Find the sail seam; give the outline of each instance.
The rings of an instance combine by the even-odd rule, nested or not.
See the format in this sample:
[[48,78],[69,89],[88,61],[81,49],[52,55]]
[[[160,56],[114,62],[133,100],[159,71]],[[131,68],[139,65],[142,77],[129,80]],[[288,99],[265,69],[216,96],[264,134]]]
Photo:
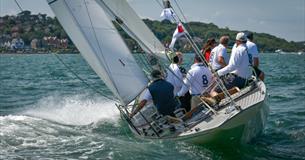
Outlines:
[[[71,13],[72,16],[74,20],[78,26],[82,26],[80,24],[76,19],[76,18],[73,13],[72,10],[67,3],[66,0],[63,0],[63,2],[64,2]],[[88,38],[85,36],[84,37],[88,42]],[[82,29],[80,29],[80,30],[84,35],[86,34],[84,34]],[[104,64],[100,64],[104,66],[104,68],[105,68]],[[115,95],[119,96],[116,94],[115,94]],[[112,86],[114,86],[113,84]]]
[[[114,17],[116,20],[116,18],[120,18],[120,21],[122,21],[122,23],[120,23],[117,21],[116,21],[121,28],[125,29],[125,32],[127,32],[132,35],[130,36],[133,37],[139,44],[140,42],[140,46],[144,46],[146,50],[147,50],[149,55],[158,59],[162,59],[160,58],[156,55],[154,53],[150,48],[150,47],[145,44],[138,36],[138,35],[133,33],[131,29],[127,26],[121,18],[122,17],[118,17],[113,10],[109,7],[107,5],[103,0],[100,0],[100,3],[106,8],[108,13]],[[180,81],[185,85],[182,79],[179,78],[173,71],[170,67],[163,65],[161,66],[167,69]],[[166,55],[167,59],[168,61],[169,59]],[[155,46],[155,43],[154,44]]]
[[[84,3],[86,8],[87,14],[89,18],[92,30],[93,30],[95,39],[97,42],[100,53],[104,53],[103,52],[100,46],[99,39],[97,38],[95,28],[93,26],[92,20],[87,6],[86,1],[87,0],[84,0]],[[106,71],[107,72],[109,77],[112,82],[114,82],[113,76],[110,73],[110,69],[108,65],[107,66],[107,62],[105,65]],[[118,94],[119,92],[116,86],[114,84],[113,86],[115,89]],[[101,55],[104,62],[106,62],[104,57],[103,54],[99,54]]]

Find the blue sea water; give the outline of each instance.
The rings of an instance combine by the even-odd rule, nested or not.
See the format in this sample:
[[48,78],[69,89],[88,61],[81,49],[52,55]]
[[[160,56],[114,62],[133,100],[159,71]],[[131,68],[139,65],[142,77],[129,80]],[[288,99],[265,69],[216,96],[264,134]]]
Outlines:
[[[188,159],[192,160],[197,159],[305,159],[305,55],[289,54],[271,54],[261,54],[261,67],[266,73],[266,83],[269,95],[268,103],[270,108],[270,113],[264,133],[248,144],[228,147],[216,146],[212,148],[179,142],[161,141],[145,141],[135,138],[129,130],[125,122],[120,119],[120,115],[115,106],[115,102],[101,96],[78,79],[52,54],[41,55],[33,54],[27,55],[15,54],[0,54],[0,159],[123,159]],[[82,58],[80,55],[71,54],[59,55],[72,69],[90,85],[107,95],[112,96],[110,92]],[[186,55],[186,59],[190,62],[192,55]]]

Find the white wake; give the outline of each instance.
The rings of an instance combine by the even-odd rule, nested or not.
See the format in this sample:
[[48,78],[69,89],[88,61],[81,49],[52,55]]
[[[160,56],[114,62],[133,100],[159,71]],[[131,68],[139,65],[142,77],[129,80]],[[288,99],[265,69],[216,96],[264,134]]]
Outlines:
[[53,121],[63,124],[72,125],[86,125],[100,121],[108,122],[113,123],[117,123],[119,116],[119,112],[115,106],[115,102],[102,98],[89,98],[83,95],[77,95],[79,96],[66,97],[52,96],[42,99],[35,105],[28,110],[23,113],[23,114]]

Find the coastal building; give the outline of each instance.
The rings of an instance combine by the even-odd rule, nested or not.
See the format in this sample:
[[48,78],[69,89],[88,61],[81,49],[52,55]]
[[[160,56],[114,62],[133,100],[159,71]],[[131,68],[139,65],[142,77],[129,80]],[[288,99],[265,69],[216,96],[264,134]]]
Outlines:
[[8,41],[4,43],[3,47],[7,49],[9,49],[11,47],[11,43]]
[[53,37],[49,36],[51,37],[45,37],[47,36],[43,37],[43,43],[44,41],[47,45],[48,46],[52,48],[62,48],[64,49],[68,48],[68,39],[66,38],[60,39],[55,36]]
[[35,40],[34,38],[31,42],[31,49],[36,49],[40,48],[39,44],[39,40],[35,38]]
[[14,38],[11,42],[11,49],[16,50],[20,49],[24,49],[24,41],[20,38]]
[[62,39],[60,40],[61,48],[66,49],[68,48],[68,39]]

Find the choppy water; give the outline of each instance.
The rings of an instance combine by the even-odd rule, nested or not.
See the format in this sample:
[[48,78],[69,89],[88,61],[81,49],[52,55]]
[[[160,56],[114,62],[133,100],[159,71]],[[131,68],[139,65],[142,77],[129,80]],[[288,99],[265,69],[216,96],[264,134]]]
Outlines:
[[[289,54],[284,55],[274,54],[261,54],[262,67],[266,74],[266,82],[270,96],[269,105],[271,110],[264,134],[256,138],[249,144],[241,146],[207,148],[203,146],[182,143],[158,141],[142,141],[133,137],[126,125],[120,118],[113,101],[101,97],[77,79],[52,55],[37,55],[0,55],[0,159],[125,159],[234,159],[305,159],[305,55]],[[110,95],[109,91],[87,65],[79,55],[61,55],[61,58],[91,85]]]

